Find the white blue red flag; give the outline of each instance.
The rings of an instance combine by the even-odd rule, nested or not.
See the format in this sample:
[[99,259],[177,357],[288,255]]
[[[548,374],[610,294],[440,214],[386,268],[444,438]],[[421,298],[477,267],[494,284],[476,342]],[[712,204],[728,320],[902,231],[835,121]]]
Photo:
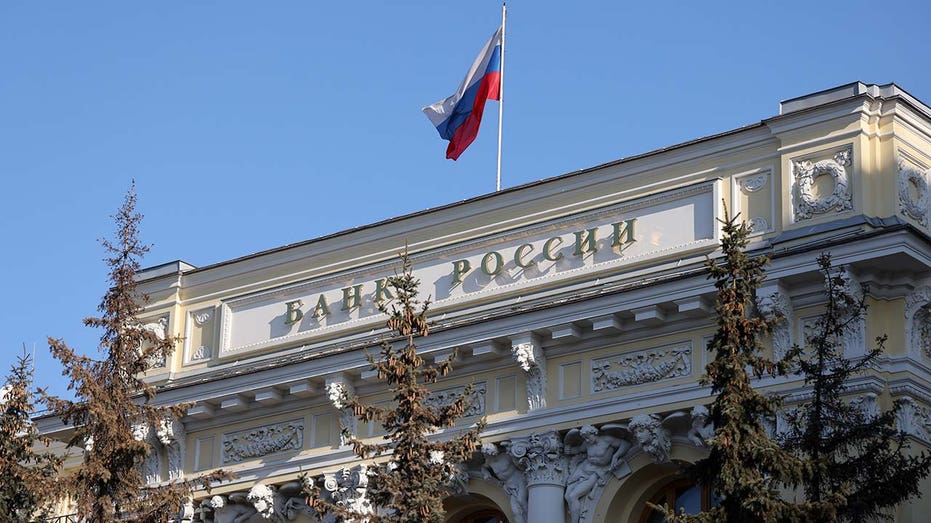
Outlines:
[[475,139],[479,129],[486,100],[500,100],[502,28],[499,28],[485,46],[472,65],[456,93],[445,99],[423,108],[423,111],[437,129],[442,139],[450,141],[445,156],[453,160],[457,159],[461,154]]

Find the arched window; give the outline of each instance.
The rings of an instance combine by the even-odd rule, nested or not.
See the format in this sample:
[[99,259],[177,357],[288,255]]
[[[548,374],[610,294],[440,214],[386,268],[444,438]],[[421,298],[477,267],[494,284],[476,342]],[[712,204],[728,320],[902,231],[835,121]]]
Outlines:
[[495,510],[484,510],[470,514],[463,519],[461,523],[509,523],[507,519],[501,511]]
[[[678,514],[683,508],[687,514],[696,514],[702,511],[707,510],[716,504],[707,486],[699,486],[685,479],[680,479],[666,484],[650,499],[651,503],[661,506],[672,506]],[[641,513],[639,523],[662,523],[666,520],[663,515],[646,504]]]

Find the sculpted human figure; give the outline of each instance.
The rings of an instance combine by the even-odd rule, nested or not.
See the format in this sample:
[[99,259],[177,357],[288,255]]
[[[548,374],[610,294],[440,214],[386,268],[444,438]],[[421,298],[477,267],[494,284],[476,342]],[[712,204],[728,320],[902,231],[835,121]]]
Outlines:
[[697,405],[690,411],[691,419],[691,425],[687,434],[688,439],[697,446],[703,447],[707,445],[706,441],[713,436],[714,427],[708,423],[709,411],[704,405]]
[[484,462],[482,466],[482,474],[484,479],[489,480],[494,479],[501,483],[502,487],[509,497],[511,509],[515,518],[514,523],[526,523],[527,505],[527,488],[525,476],[517,467],[506,453],[501,451],[495,443],[485,443],[482,447]]
[[[664,422],[659,416],[651,414],[641,414],[633,417],[630,421],[628,427],[633,434],[638,444],[647,452],[653,456],[654,460],[658,463],[664,463],[669,461],[669,454],[671,447],[671,441],[669,431],[663,426]],[[667,420],[676,421],[684,416],[667,417]]]
[[569,466],[570,473],[566,485],[565,498],[569,507],[570,521],[578,523],[582,516],[582,508],[583,500],[592,495],[596,488],[606,484],[610,473],[619,478],[629,473],[630,469],[623,457],[632,445],[626,438],[627,430],[623,425],[606,424],[600,430],[588,424],[579,429],[574,429],[567,434],[565,439],[566,453],[572,456]]

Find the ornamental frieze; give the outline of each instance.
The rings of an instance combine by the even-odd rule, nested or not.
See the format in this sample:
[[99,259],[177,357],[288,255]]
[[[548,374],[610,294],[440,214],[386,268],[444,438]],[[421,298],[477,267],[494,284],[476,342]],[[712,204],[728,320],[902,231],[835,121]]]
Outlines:
[[222,441],[222,464],[237,463],[247,460],[281,452],[301,450],[303,446],[303,436],[304,424],[303,420],[294,420],[285,422],[263,426],[251,429],[223,434]]
[[691,341],[682,344],[666,347],[636,351],[593,360],[592,365],[592,392],[596,393],[616,390],[625,387],[688,376],[692,373],[691,352]]
[[[485,414],[486,406],[486,384],[482,382],[473,385],[471,394],[467,401],[467,406],[460,417],[480,416]],[[448,406],[465,394],[466,390],[465,385],[431,392],[429,397],[423,401],[425,405],[436,408],[440,408]]]

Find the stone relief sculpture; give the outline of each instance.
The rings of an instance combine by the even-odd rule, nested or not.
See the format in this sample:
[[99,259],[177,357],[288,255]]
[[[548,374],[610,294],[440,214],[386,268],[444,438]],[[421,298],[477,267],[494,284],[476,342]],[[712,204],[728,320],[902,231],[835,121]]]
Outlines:
[[[836,153],[832,158],[815,162],[810,160],[792,161],[795,180],[794,195],[794,213],[796,222],[810,218],[815,214],[824,214],[832,211],[843,212],[852,209],[852,198],[849,188],[848,175],[846,169],[852,162],[852,145]],[[822,197],[816,197],[814,188],[815,180],[822,176],[829,176],[833,179],[834,185],[833,191],[829,195]]]
[[757,295],[756,302],[757,311],[761,317],[769,321],[777,321],[772,330],[774,358],[778,360],[783,359],[792,346],[792,338],[791,334],[794,315],[790,299],[787,292],[779,285],[761,288]]
[[504,491],[509,496],[510,507],[515,519],[513,523],[526,523],[528,495],[526,479],[523,473],[515,464],[507,452],[502,452],[498,445],[491,443],[487,443],[482,446],[482,452],[484,459],[481,469],[482,477],[487,480],[493,480],[499,483]]
[[900,154],[897,161],[898,173],[898,192],[899,206],[903,214],[917,221],[922,225],[927,227],[928,223],[929,194],[928,187],[928,171],[913,167]]
[[566,482],[565,499],[569,507],[570,521],[576,523],[587,521],[592,504],[607,482],[609,473],[619,479],[632,472],[623,457],[631,447],[628,428],[618,424],[606,424],[599,429],[589,425],[570,430],[565,437],[565,450],[570,459],[568,468],[569,474]]
[[357,433],[357,420],[349,405],[349,400],[355,393],[354,389],[349,379],[341,375],[327,377],[325,384],[325,392],[329,400],[334,407],[340,411],[340,424],[342,429],[340,435],[340,446],[348,445],[350,437],[347,433],[354,435]]
[[223,434],[222,439],[223,463],[238,463],[246,460],[280,452],[295,450],[300,450],[303,446],[303,433],[304,427],[303,420],[299,419],[236,432]]
[[592,361],[592,391],[596,393],[615,390],[628,386],[648,383],[690,375],[692,370],[691,361],[691,344],[686,344],[681,346],[642,350],[599,359]]
[[[461,417],[479,416],[485,414],[486,402],[486,385],[483,381],[482,383],[476,383],[473,387],[473,392],[469,398],[470,402],[464,411]],[[464,394],[465,390],[464,386],[450,388],[431,392],[429,398],[424,401],[425,405],[433,407],[444,407],[451,404]]]
[[247,493],[234,493],[227,497],[215,496],[201,503],[201,518],[206,523],[283,523],[294,521],[300,513],[311,515],[309,507],[304,503],[299,482],[289,482],[277,488],[256,482]]

